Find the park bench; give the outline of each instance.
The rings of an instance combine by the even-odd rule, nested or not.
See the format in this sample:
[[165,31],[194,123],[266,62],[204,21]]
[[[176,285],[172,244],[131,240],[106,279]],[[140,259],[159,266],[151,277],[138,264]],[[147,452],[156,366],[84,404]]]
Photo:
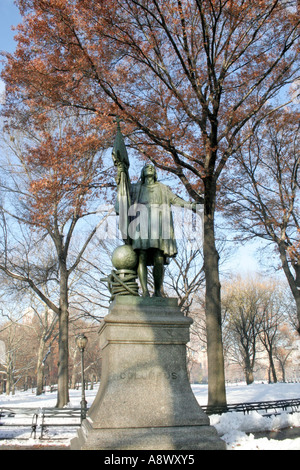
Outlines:
[[0,407],[0,431],[9,428],[28,428],[31,432],[30,437],[36,437],[36,433],[38,422],[38,410],[35,408],[16,408]]
[[49,428],[53,428],[51,429],[62,427],[80,427],[82,420],[82,412],[81,408],[60,408],[62,409],[54,408],[42,408],[39,410],[38,421],[39,425],[41,429],[40,439],[43,439],[45,432],[49,432]]
[[[38,432],[40,431],[40,439],[43,439],[45,432],[49,432],[50,427],[54,432],[55,428],[64,427],[68,428],[73,427],[79,427],[82,421],[81,412],[82,412],[81,408],[64,408],[60,409],[52,408],[16,408],[0,407],[0,439],[1,437],[1,430],[6,431],[10,428],[11,429],[28,428],[30,431],[30,437],[36,438]],[[5,438],[8,438],[8,433],[4,433]]]
[[295,412],[300,411],[300,399],[288,399],[286,400],[267,401],[255,402],[241,403],[229,404],[225,407],[221,406],[202,406],[202,408],[208,415],[217,414],[221,414],[227,412],[243,412],[244,414],[248,414],[252,411],[263,411],[263,416],[269,416],[281,414],[283,412],[287,412],[291,413]]

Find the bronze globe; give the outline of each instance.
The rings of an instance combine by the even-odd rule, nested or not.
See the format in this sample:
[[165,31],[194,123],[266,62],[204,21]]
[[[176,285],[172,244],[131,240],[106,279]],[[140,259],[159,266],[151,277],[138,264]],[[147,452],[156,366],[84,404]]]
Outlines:
[[127,270],[133,270],[136,268],[137,264],[138,258],[136,253],[130,245],[123,245],[118,247],[114,250],[114,251],[112,255],[112,263],[114,267],[118,270],[126,269]]

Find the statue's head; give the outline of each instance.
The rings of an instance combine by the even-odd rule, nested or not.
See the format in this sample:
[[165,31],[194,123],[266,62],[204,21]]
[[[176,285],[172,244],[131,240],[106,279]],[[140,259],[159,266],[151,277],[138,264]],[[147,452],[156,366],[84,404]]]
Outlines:
[[151,175],[153,175],[155,183],[157,180],[157,174],[155,166],[151,164],[146,164],[143,168],[141,174],[141,179],[142,185],[145,181],[146,176]]

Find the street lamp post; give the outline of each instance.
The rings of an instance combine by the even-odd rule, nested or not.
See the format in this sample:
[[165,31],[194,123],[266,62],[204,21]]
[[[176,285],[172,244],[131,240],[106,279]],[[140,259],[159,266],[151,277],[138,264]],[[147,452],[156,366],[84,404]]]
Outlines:
[[84,368],[84,351],[88,340],[86,336],[83,334],[78,334],[76,338],[76,343],[81,353],[81,383],[82,387],[81,402],[81,421],[86,418],[86,412],[87,404],[85,396],[85,389]]

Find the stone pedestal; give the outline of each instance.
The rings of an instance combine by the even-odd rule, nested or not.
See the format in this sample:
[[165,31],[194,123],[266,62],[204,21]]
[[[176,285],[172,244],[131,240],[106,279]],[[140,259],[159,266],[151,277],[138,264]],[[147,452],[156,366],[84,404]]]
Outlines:
[[100,345],[103,351],[102,374],[98,393],[78,433],[78,437],[72,440],[71,448],[86,450],[190,450],[205,449],[210,450],[225,449],[225,444],[218,437],[215,429],[209,425],[209,420],[198,404],[190,387],[186,366],[186,344],[189,340],[189,328],[192,321],[183,315],[177,305],[177,299],[147,298],[126,296],[117,298],[111,305],[109,314],[105,318],[100,328]]

